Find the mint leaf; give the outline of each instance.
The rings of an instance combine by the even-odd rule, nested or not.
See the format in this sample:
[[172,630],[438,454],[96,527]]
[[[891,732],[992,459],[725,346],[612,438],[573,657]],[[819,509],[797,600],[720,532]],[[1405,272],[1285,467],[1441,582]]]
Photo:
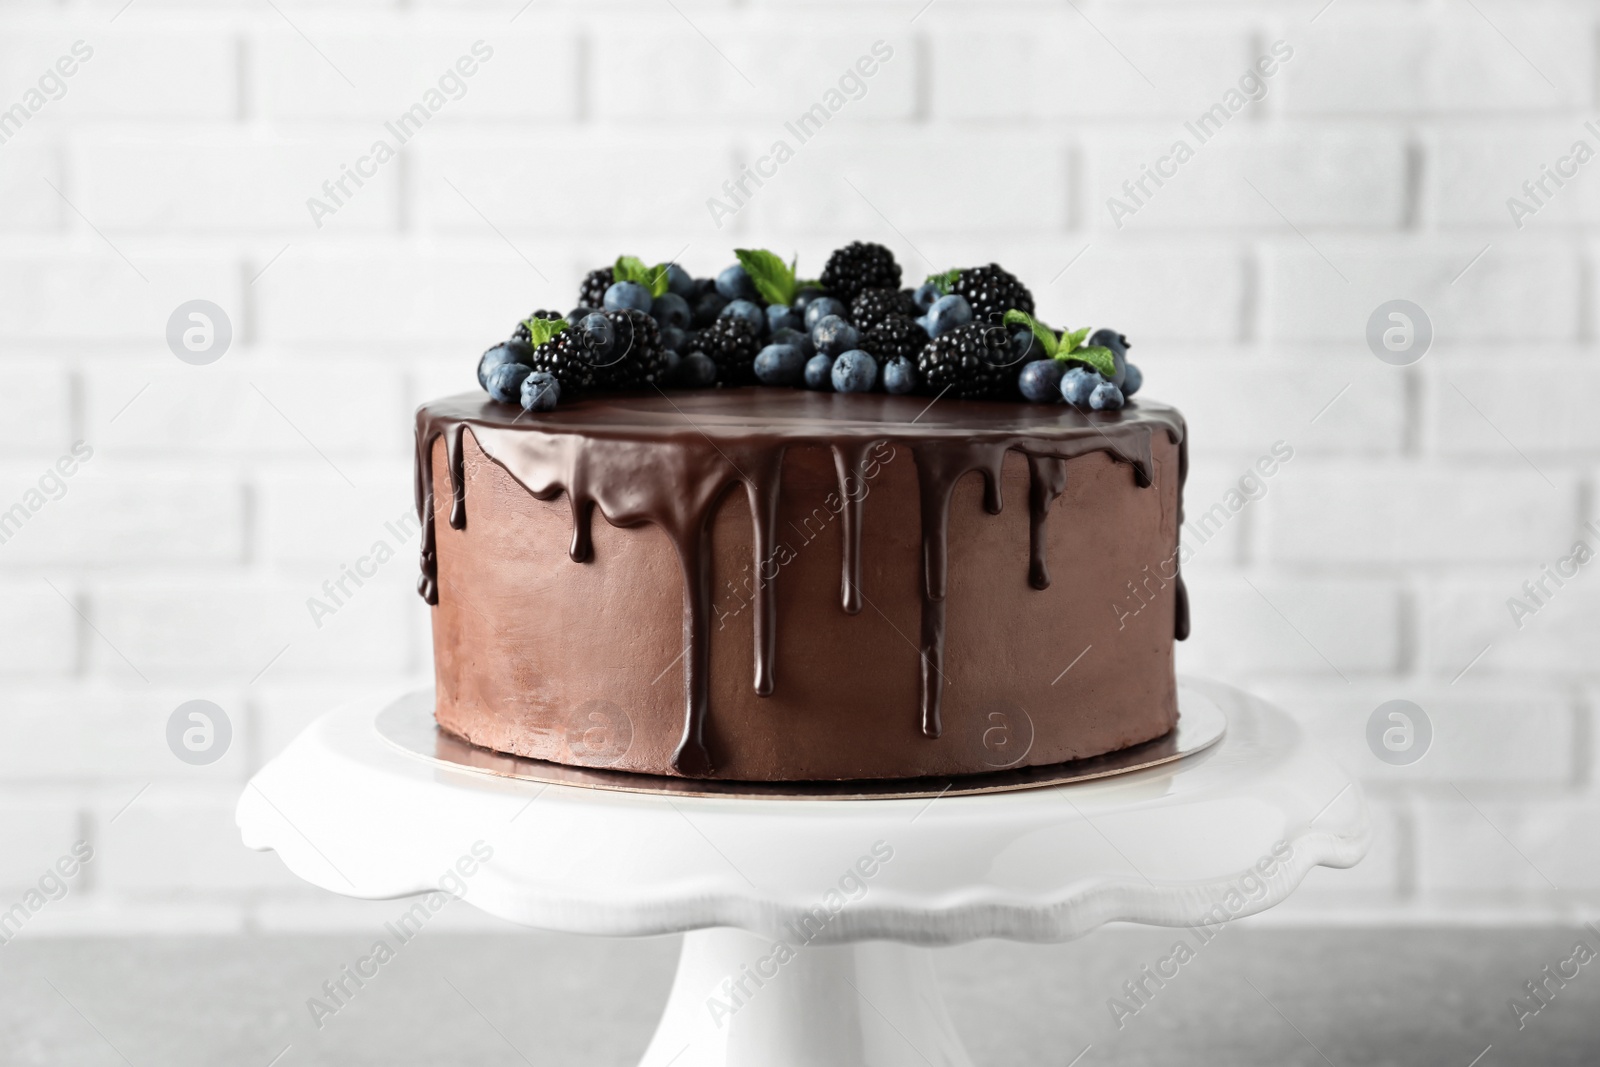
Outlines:
[[786,264],[775,253],[760,249],[735,249],[735,253],[741,265],[752,280],[759,294],[770,304],[791,305],[794,299],[796,290],[795,264]]
[[567,329],[569,324],[563,319],[557,319],[529,318],[522,323],[528,328],[530,336],[530,344],[535,348],[547,342],[561,332]]
[[672,265],[669,263],[661,263],[649,269],[649,280],[645,283],[650,290],[653,297],[661,297],[669,288],[668,268]]
[[1004,313],[1003,324],[1007,326],[1025,325],[1040,343],[1047,357],[1055,358],[1060,347],[1055,333],[1046,325],[1034,319],[1031,315],[1018,309],[1011,309]]
[[958,267],[942,273],[930,275],[925,279],[925,283],[931,283],[937,288],[941,295],[948,295],[962,271]]
[[1092,330],[1089,326],[1075,331],[1063,331],[1060,341],[1060,350],[1065,353],[1073,352],[1082,346],[1084,340]]
[[613,276],[614,282],[632,281],[647,286],[651,286],[650,269],[638,257],[625,255],[618,257],[613,268]]
[[1100,346],[1089,346],[1075,349],[1069,353],[1063,351],[1055,357],[1068,361],[1080,362],[1095,370],[1108,380],[1115,377],[1115,359],[1111,349]]

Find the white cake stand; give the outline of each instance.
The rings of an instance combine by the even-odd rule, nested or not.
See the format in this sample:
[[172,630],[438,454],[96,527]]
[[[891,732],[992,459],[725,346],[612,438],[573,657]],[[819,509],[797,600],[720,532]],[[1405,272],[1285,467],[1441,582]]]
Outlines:
[[377,900],[448,888],[490,914],[527,926],[594,935],[686,934],[675,985],[642,1067],[972,1067],[938,994],[928,947],[992,937],[1044,943],[1076,938],[1111,920],[1175,926],[1221,921],[1266,909],[1287,897],[1313,865],[1352,866],[1367,850],[1368,820],[1359,786],[1314,751],[1292,720],[1271,706],[1222,685],[1184,681],[1179,706],[1225,713],[1227,733],[1212,749],[1176,762],[1106,778],[1026,791],[906,799],[828,800],[655,795],[536,783],[463,770],[410,755],[379,735],[372,724],[391,699],[363,700],[323,716],[250,780],[236,817],[248,847],[275,850],[295,874],[332,892]]

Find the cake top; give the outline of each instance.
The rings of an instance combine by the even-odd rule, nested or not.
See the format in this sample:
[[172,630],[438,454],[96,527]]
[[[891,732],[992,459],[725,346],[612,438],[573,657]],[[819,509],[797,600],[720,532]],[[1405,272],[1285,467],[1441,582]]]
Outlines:
[[980,401],[1072,406],[1082,411],[1119,411],[1143,383],[1139,369],[1127,361],[1128,339],[1114,329],[1055,329],[1035,317],[1034,295],[1018,278],[996,263],[935,273],[915,287],[902,288],[902,269],[884,245],[855,241],[832,253],[816,281],[800,280],[795,263],[762,249],[736,249],[737,261],[711,278],[696,278],[675,262],[648,265],[631,255],[588,273],[580,287],[577,305],[564,313],[537,309],[479,358],[478,383],[494,399],[546,418],[559,404],[614,391],[640,390],[661,393],[757,385],[838,394],[916,395],[962,402],[957,420],[978,416],[965,403]]

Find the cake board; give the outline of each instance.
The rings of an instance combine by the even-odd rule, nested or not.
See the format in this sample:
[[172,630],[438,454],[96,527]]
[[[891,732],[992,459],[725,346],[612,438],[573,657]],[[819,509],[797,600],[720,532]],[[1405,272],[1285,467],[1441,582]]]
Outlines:
[[531,927],[610,937],[686,933],[677,978],[643,1067],[969,1067],[934,980],[933,949],[980,938],[1059,943],[1113,921],[1182,926],[1233,919],[1280,903],[1314,865],[1351,866],[1368,848],[1368,816],[1358,785],[1317,753],[1286,713],[1226,686],[1184,679],[1179,707],[1203,698],[1220,708],[1228,723],[1222,740],[1194,756],[1107,777],[1005,792],[861,800],[648,794],[528,781],[418,758],[379,734],[374,721],[398,693],[358,701],[324,715],[254,776],[240,798],[236,817],[248,847],[275,850],[295,874],[331,892],[383,900],[436,891],[443,880],[466,901],[496,917]]

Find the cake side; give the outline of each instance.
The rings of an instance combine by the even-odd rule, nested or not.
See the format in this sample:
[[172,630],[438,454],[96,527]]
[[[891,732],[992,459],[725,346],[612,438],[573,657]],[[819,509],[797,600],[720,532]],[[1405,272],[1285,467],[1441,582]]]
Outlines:
[[442,402],[419,411],[419,493],[432,519],[425,546],[425,591],[433,592],[438,722],[485,747],[571,764],[744,780],[884,778],[973,773],[1087,757],[1162,736],[1177,720],[1171,642],[1188,625],[1176,558],[1183,462],[1182,419],[1161,406],[1090,416],[1067,409],[973,404],[918,424],[924,401],[724,389],[672,414],[650,398],[617,398],[536,426],[493,403]]

